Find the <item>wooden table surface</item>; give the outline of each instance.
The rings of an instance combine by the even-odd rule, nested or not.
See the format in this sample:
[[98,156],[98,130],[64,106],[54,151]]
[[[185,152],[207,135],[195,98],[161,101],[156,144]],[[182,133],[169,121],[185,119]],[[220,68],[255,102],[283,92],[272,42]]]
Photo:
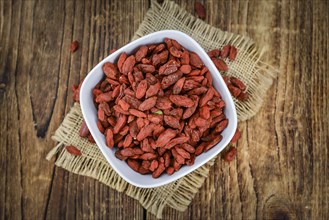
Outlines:
[[[155,219],[138,202],[90,178],[76,175],[54,166],[54,159],[50,162],[45,160],[45,156],[55,144],[50,138],[73,104],[71,87],[84,77],[92,67],[109,54],[111,48],[120,48],[130,40],[150,6],[150,0],[120,1],[95,0],[55,1],[38,0],[34,1],[0,0],[0,144],[0,219]],[[329,202],[328,136],[329,88],[328,47],[329,5],[327,0],[312,1],[280,0],[204,0],[208,15],[206,22],[221,29],[249,36],[257,42],[259,46],[267,48],[264,60],[279,70],[280,74],[268,92],[267,98],[260,112],[252,119],[238,125],[244,134],[238,144],[239,151],[236,161],[227,163],[218,158],[209,176],[187,210],[181,213],[169,208],[164,209],[164,219],[329,219]],[[178,4],[193,14],[193,1],[177,0]],[[80,41],[80,49],[72,55],[68,50],[72,40]]]

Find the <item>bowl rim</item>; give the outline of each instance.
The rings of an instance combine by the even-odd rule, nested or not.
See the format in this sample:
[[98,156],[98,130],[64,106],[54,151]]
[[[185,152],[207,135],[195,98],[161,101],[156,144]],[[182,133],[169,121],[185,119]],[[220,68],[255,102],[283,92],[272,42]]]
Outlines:
[[[208,162],[220,153],[229,143],[232,138],[237,127],[237,117],[235,105],[231,95],[221,75],[213,63],[210,58],[201,46],[193,38],[186,34],[180,31],[174,30],[163,30],[154,32],[144,36],[125,45],[113,53],[101,60],[88,74],[85,78],[81,86],[80,91],[80,104],[83,117],[91,133],[94,137],[96,144],[103,154],[107,161],[116,173],[126,181],[131,184],[138,187],[143,188],[153,188],[162,186],[168,184],[177,180],[189,174],[194,171]],[[120,54],[126,50],[132,50],[129,48],[135,45],[134,49],[140,46],[136,46],[139,43],[153,37],[158,35],[161,35],[170,38],[175,37],[172,35],[180,35],[184,37],[193,44],[193,46],[198,52],[194,51],[201,58],[207,59],[215,72],[210,72],[213,77],[216,73],[219,77],[220,84],[224,85],[223,91],[228,94],[228,100],[224,100],[227,106],[229,100],[233,117],[229,119],[229,123],[233,124],[232,132],[228,134],[228,138],[225,143],[219,142],[213,147],[215,148],[217,144],[221,144],[217,151],[215,152],[207,158],[202,160],[199,165],[196,166],[184,171],[180,170],[181,174],[175,177],[162,180],[164,181],[155,182],[151,182],[145,185],[135,182],[130,179],[124,174],[121,171],[113,162],[112,164],[112,159],[107,155],[108,153],[103,149],[101,141],[94,135],[96,131],[90,126],[92,122],[88,118],[87,108],[88,106],[85,102],[87,98],[83,95],[86,89],[86,82],[97,72],[96,70],[111,58],[117,59]],[[149,44],[152,42],[145,42],[145,44]],[[160,176],[158,179],[162,178]],[[205,64],[209,70],[207,65]],[[126,164],[130,168],[130,167]]]

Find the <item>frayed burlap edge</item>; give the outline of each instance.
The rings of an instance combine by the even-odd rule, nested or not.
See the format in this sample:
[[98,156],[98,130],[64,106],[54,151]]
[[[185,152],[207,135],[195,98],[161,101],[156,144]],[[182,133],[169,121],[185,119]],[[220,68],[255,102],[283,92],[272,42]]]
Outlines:
[[[87,176],[94,178],[116,190],[123,192],[129,196],[138,200],[146,210],[154,214],[158,218],[162,218],[162,211],[167,205],[177,210],[182,211],[186,210],[191,201],[202,185],[210,170],[215,160],[214,158],[209,162],[192,173],[170,184],[161,187],[150,189],[144,189],[133,186],[124,181],[110,166],[101,153],[97,146],[78,136],[78,131],[83,120],[79,104],[75,104],[60,126],[52,137],[54,141],[58,142],[57,146],[50,151],[46,158],[50,160],[59,150],[60,152],[54,164],[76,174]],[[248,86],[248,91],[251,95],[247,102],[238,102],[235,100],[239,121],[247,120],[256,114],[262,105],[266,92],[272,83],[273,78],[277,75],[274,69],[261,61],[262,52],[259,52],[253,41],[245,37],[222,31],[209,25],[198,19],[197,19],[173,2],[167,0],[160,6],[156,1],[152,1],[151,8],[147,13],[145,19],[136,33],[133,39],[137,38],[152,32],[167,29],[174,29],[179,30],[188,34],[200,43],[206,51],[216,48],[220,48],[226,44],[232,44],[238,48],[239,53],[236,61],[232,63],[226,59],[230,70],[225,74],[237,76],[242,79]],[[81,150],[82,155],[78,157],[73,156],[61,147],[72,144]]]

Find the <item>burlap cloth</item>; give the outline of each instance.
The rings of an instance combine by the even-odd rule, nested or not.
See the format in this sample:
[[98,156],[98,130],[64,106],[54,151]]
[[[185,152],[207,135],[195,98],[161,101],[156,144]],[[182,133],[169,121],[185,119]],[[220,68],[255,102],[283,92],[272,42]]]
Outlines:
[[[55,163],[56,165],[76,174],[87,176],[94,178],[116,190],[123,192],[127,195],[137,199],[142,205],[148,211],[161,218],[164,207],[168,206],[180,211],[184,211],[188,206],[208,175],[209,171],[215,160],[215,158],[192,173],[170,184],[158,188],[146,189],[136,187],[124,181],[111,167],[95,144],[91,144],[85,139],[80,138],[78,134],[83,119],[79,104],[75,104],[53,136],[53,140],[58,142],[57,146],[51,150],[47,156],[48,161],[59,151],[60,151]],[[156,1],[152,1],[151,7],[147,13],[145,18],[133,38],[136,39],[144,35],[157,31],[165,29],[175,29],[184,32],[196,40],[206,51],[217,48],[221,48],[224,45],[231,44],[238,48],[238,56],[234,62],[227,61],[229,68],[227,75],[234,75],[241,79],[247,85],[248,91],[251,95],[247,102],[243,102],[235,101],[239,121],[243,121],[248,119],[255,115],[261,106],[267,90],[270,86],[275,75],[274,71],[261,61],[261,53],[252,40],[246,37],[222,31],[207,24],[201,20],[197,19],[173,2],[167,1],[160,5]],[[82,156],[72,156],[62,147],[66,145],[74,145],[82,151]]]

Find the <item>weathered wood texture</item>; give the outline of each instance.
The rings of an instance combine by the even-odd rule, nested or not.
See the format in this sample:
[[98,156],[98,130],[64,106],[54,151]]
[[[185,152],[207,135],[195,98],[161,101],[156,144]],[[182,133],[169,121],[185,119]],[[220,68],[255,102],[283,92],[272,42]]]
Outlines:
[[[93,66],[106,56],[111,48],[118,48],[128,42],[137,29],[150,5],[150,1],[107,1],[103,0],[91,1],[41,1],[0,0],[0,171],[0,219],[13,219],[154,219],[136,201],[103,185],[92,179],[69,173],[45,160],[46,153],[55,145],[50,138],[72,105],[72,95],[71,86],[79,82]],[[217,1],[204,1],[207,11],[206,21],[210,24],[225,30],[249,36],[266,49],[265,60],[280,70],[280,74],[268,94],[268,98],[260,112],[253,119],[239,125],[244,134],[238,144],[239,150],[237,160],[229,164],[218,159],[209,177],[187,210],[181,213],[169,208],[163,213],[166,219],[329,219],[329,195],[328,142],[329,83],[328,46],[329,6],[328,1],[265,0],[261,1],[243,0],[237,1],[221,0]],[[71,40],[78,40],[81,47],[72,55],[68,50]],[[179,0],[178,4],[193,13],[193,1]]]

